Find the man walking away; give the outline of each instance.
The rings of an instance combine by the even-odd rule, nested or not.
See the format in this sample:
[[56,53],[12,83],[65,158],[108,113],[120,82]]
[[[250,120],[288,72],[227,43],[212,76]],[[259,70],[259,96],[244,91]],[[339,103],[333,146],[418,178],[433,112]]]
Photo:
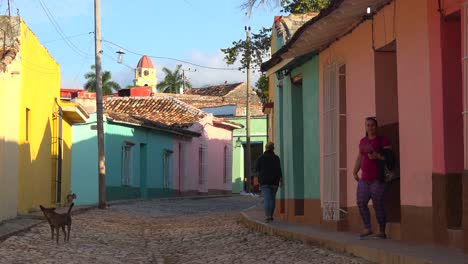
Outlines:
[[274,144],[270,142],[266,144],[266,151],[257,159],[256,169],[258,173],[258,177],[261,191],[263,193],[264,199],[265,214],[266,218],[265,220],[267,223],[273,221],[273,215],[275,208],[275,203],[276,193],[279,187],[282,183],[282,173],[281,169],[280,160],[278,156],[274,152]]

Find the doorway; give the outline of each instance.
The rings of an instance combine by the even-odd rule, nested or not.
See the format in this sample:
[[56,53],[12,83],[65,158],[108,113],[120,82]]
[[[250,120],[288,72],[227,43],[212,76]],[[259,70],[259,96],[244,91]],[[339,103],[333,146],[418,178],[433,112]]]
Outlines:
[[[263,142],[251,142],[250,147],[251,150],[250,167],[251,182],[252,188],[251,187],[252,192],[259,192],[259,185],[258,178],[256,170],[256,162],[259,156],[263,154]],[[247,175],[247,168],[245,167],[247,156],[247,147],[246,143],[243,143],[244,161],[244,175]],[[244,186],[244,191],[246,191],[246,186]],[[246,183],[246,181],[243,182]]]
[[[375,93],[376,117],[379,123],[379,134],[389,139],[397,160],[399,160],[399,124],[398,101],[397,62],[397,48],[396,41],[394,41],[379,49],[374,52],[375,74]],[[385,205],[387,216],[387,221],[399,223],[401,218],[400,185],[400,180],[396,180],[388,184],[388,188],[385,199]]]
[[294,175],[293,179],[294,197],[294,215],[299,216],[304,216],[304,145],[303,102],[303,78],[302,74],[300,74],[292,78],[291,98],[292,102],[292,110],[293,116],[292,121],[293,149],[293,171]]
[[463,112],[463,82],[462,47],[462,33],[461,12],[459,11],[445,16],[441,21],[442,67],[443,99],[444,148],[444,152],[446,173],[446,184],[444,192],[446,193],[445,201],[447,229],[460,229],[462,224],[462,175],[464,167],[463,130],[463,115],[459,114]]
[[147,145],[143,143],[140,143],[140,193],[142,198],[148,198],[147,179]]

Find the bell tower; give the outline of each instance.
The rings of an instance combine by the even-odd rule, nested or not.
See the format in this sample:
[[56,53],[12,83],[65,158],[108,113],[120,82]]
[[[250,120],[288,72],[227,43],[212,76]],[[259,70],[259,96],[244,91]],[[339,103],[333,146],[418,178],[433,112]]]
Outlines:
[[134,85],[138,87],[149,86],[153,87],[152,88],[152,92],[156,93],[157,79],[156,75],[156,71],[151,60],[148,56],[144,55],[139,61],[135,70],[135,74]]

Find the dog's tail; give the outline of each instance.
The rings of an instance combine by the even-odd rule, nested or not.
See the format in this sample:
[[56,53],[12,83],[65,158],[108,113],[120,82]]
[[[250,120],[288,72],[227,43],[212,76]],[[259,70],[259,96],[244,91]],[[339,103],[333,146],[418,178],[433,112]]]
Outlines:
[[72,202],[68,210],[67,214],[70,214],[71,211],[73,206],[74,206],[74,202],[73,204]]

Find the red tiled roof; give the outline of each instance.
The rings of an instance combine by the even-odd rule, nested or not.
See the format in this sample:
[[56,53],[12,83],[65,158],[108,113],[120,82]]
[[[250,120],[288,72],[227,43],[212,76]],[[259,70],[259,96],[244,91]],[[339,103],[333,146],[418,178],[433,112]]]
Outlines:
[[148,56],[144,55],[139,61],[136,68],[154,68],[153,64],[151,60]]
[[162,123],[150,120],[136,115],[107,111],[106,114],[111,122],[125,124],[133,126],[139,126],[175,134],[181,135],[196,136],[200,136],[200,133],[191,131],[183,128],[174,127],[168,126]]
[[134,119],[143,119],[163,126],[177,128],[187,128],[206,116],[204,112],[183,102],[171,97],[114,97],[108,99],[105,104],[106,113],[111,113],[111,112],[130,115],[129,116]]
[[226,84],[213,86],[202,88],[196,88],[186,89],[185,94],[197,95],[212,96],[224,96],[236,88],[240,85],[244,84],[241,82],[242,83]]

